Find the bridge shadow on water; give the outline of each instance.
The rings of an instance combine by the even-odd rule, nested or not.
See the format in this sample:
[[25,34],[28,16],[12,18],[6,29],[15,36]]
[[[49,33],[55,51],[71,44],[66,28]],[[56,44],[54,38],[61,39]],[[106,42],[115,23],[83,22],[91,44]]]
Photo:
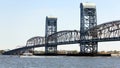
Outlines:
[[33,55],[40,56],[92,56],[90,57],[97,56],[111,56],[111,54],[94,54],[90,53],[84,54],[86,53],[82,54],[81,53],[77,54],[35,54]]

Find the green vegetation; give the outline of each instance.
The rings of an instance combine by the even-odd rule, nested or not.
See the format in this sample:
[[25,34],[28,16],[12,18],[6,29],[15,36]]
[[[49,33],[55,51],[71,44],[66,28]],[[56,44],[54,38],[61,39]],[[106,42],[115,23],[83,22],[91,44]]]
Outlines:
[[112,51],[101,51],[97,53],[104,54],[120,54],[120,51],[114,50]]

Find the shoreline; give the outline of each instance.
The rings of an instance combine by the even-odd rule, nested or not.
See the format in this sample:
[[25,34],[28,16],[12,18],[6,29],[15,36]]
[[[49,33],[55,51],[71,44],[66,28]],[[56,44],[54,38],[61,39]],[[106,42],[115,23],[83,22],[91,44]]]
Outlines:
[[92,56],[90,57],[99,56],[111,56],[111,54],[34,54],[32,55],[39,56]]

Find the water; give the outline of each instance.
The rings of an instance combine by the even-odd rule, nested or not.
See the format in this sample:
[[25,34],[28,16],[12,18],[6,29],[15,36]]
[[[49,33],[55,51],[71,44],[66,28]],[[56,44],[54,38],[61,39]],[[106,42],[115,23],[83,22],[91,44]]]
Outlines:
[[0,56],[0,68],[120,68],[120,57],[73,57],[57,56],[58,57],[54,56],[50,56],[46,57],[45,56],[39,57],[26,57],[10,56]]

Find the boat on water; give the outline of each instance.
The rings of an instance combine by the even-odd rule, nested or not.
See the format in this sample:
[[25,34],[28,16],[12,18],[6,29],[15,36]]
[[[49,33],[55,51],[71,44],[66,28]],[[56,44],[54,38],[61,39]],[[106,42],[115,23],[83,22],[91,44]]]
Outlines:
[[22,57],[23,56],[33,56],[33,54],[31,53],[23,53]]
[[27,53],[24,53],[18,57],[22,58],[44,58],[44,56],[36,56],[32,54],[34,53],[25,52]]
[[19,56],[21,58],[34,56],[32,53],[25,52],[24,54],[23,52],[23,54]]

